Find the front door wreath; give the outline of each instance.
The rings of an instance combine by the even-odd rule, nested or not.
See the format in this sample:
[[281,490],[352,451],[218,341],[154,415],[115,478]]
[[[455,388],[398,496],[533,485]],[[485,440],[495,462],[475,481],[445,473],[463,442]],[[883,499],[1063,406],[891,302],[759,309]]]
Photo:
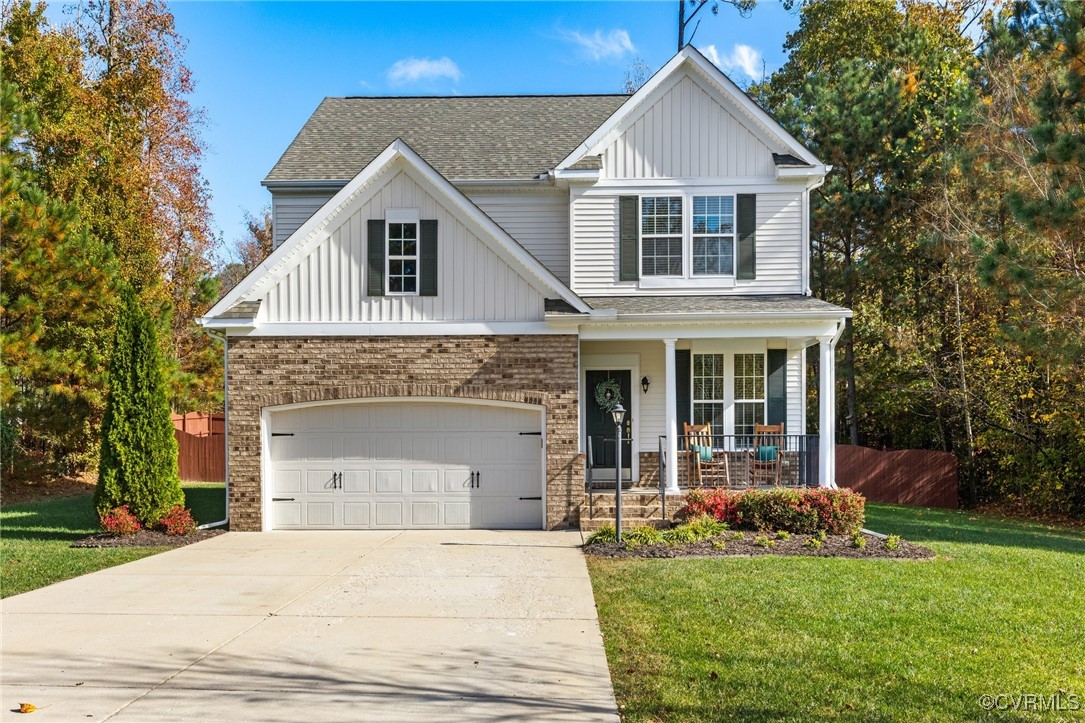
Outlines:
[[621,393],[621,389],[619,381],[615,379],[608,379],[598,383],[595,388],[595,399],[600,408],[605,412],[609,413],[614,407],[623,401]]

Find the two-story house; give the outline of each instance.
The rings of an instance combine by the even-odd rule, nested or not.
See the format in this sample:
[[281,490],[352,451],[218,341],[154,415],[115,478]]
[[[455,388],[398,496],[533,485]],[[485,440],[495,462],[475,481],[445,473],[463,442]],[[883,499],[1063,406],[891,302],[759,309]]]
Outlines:
[[[833,485],[833,350],[849,311],[810,297],[808,230],[809,196],[829,170],[699,52],[686,47],[634,95],[368,98],[329,98],[322,102],[264,181],[273,198],[275,251],[201,319],[206,328],[226,340],[229,516],[232,529],[491,527],[557,528],[576,524],[589,459],[596,479],[615,466],[615,431],[609,410],[618,401],[626,410],[621,475],[636,484],[661,482],[676,494],[700,464],[728,462],[725,484],[746,484],[752,467],[779,459],[775,483]],[[806,436],[806,354],[820,354],[819,437]],[[771,447],[756,446],[760,424],[783,432]]]

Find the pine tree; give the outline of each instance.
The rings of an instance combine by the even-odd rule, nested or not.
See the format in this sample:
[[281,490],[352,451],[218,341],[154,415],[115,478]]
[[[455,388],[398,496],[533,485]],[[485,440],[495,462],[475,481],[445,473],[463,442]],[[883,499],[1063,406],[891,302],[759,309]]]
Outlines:
[[122,303],[117,325],[109,376],[109,391],[102,431],[102,442],[98,485],[95,494],[95,504],[99,513],[124,504],[145,524],[154,524],[174,505],[183,503],[184,495],[180,485],[177,460],[178,448],[170,415],[167,387],[163,371],[163,362],[153,319],[140,304],[131,288],[122,290]]

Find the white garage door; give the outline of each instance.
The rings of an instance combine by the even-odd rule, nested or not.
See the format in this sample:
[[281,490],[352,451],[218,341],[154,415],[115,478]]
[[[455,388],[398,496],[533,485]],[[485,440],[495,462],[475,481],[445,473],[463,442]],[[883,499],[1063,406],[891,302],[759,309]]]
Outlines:
[[278,412],[270,415],[272,473],[270,513],[274,529],[539,528],[543,527],[541,415],[538,411],[486,405],[425,402],[393,402],[323,406]]

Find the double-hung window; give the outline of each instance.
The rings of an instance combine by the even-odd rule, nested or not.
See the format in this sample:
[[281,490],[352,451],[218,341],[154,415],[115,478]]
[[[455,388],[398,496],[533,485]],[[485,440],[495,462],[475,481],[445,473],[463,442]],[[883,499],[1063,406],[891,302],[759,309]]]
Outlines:
[[734,196],[694,196],[692,208],[692,272],[694,276],[721,276],[734,274],[734,235],[735,229]]
[[672,197],[641,197],[641,275],[646,276],[683,276],[683,199],[680,195]]
[[693,424],[711,424],[714,434],[724,434],[725,384],[725,358],[723,354],[694,354],[693,359]]
[[404,221],[389,219],[387,223],[387,290],[387,294],[414,295],[418,293],[418,273],[419,265],[418,220]]
[[754,435],[754,425],[764,424],[765,408],[765,355],[760,353],[735,354],[734,389],[735,435]]
[[734,195],[677,196],[645,196],[640,198],[640,276],[645,277],[673,277],[682,278],[735,276],[736,203]]

